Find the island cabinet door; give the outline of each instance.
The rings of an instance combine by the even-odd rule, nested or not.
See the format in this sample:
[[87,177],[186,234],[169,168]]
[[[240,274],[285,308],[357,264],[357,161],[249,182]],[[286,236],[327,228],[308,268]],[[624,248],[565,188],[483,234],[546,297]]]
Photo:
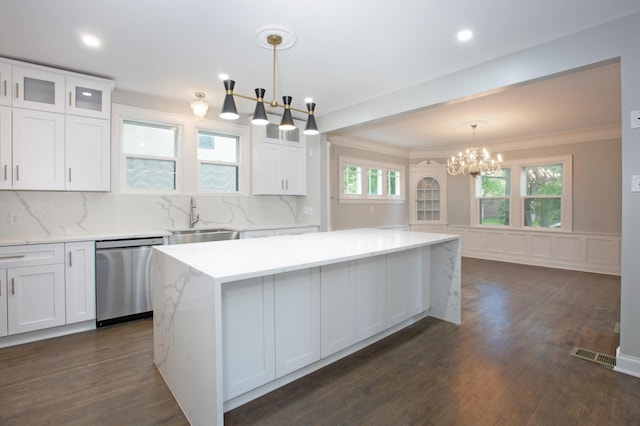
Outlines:
[[423,311],[423,298],[422,291],[424,278],[424,274],[422,269],[423,253],[421,248],[411,250],[388,254],[385,261],[386,275],[386,324],[387,328],[394,326],[411,317]]
[[359,260],[357,262],[357,335],[358,341],[365,339],[385,330],[386,326],[385,299],[386,299],[385,272],[385,256],[376,256]]
[[357,342],[357,296],[356,261],[321,266],[321,354],[323,358],[350,346]]
[[223,400],[226,401],[275,379],[274,318],[274,295],[273,276],[266,276],[224,284],[222,288],[222,325],[223,369]]
[[275,328],[276,350],[276,378],[281,377],[320,359],[320,271],[317,267],[275,275]]

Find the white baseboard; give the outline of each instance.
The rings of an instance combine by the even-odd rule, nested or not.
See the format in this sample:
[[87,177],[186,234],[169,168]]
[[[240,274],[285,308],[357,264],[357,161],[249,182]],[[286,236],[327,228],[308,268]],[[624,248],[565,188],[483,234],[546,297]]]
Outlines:
[[614,371],[640,378],[640,359],[638,358],[626,355],[620,353],[620,347],[618,347],[616,351],[616,366],[614,367]]

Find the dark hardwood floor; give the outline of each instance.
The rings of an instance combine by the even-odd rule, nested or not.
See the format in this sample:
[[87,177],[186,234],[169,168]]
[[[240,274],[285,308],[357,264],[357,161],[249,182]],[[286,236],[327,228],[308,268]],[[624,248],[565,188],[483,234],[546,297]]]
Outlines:
[[[605,367],[569,356],[574,345],[614,355],[619,336],[612,330],[619,317],[620,277],[533,267],[464,258],[463,262],[462,323],[459,327],[430,317],[368,348],[224,415],[226,425],[549,425],[640,425],[640,379],[617,373]],[[0,425],[182,425],[188,423],[153,365],[151,320],[140,321],[0,350]]]

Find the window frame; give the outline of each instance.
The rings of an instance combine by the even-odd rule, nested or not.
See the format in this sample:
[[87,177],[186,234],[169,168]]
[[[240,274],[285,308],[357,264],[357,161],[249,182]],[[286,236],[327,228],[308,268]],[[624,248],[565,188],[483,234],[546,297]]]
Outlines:
[[[512,220],[511,216],[512,212],[511,204],[512,206],[513,188],[512,186],[513,182],[513,169],[509,166],[503,166],[500,171],[509,169],[509,174],[510,178],[509,187],[510,190],[509,195],[501,196],[480,196],[476,195],[475,199],[477,211],[476,219],[478,226],[483,227],[507,228],[511,227]],[[509,224],[505,225],[491,224],[485,224],[480,222],[480,216],[481,210],[480,206],[483,200],[507,200],[507,204],[509,213]],[[478,175],[478,178],[474,179],[475,183],[475,188],[476,194],[481,193],[482,189],[482,177]]]
[[[193,195],[235,197],[240,196],[250,196],[251,167],[250,162],[250,127],[246,125],[210,120],[197,120],[193,117],[162,111],[153,110],[113,103],[112,108],[112,152],[111,156],[112,168],[112,193],[160,195]],[[176,189],[171,191],[163,190],[136,190],[126,188],[126,157],[123,153],[122,138],[124,121],[138,121],[162,126],[171,125],[178,128],[178,139],[176,167]],[[200,163],[197,152],[198,136],[198,130],[238,137],[239,151],[238,192],[213,191],[200,191]]]
[[[197,126],[195,133],[195,150],[196,172],[195,180],[196,190],[197,194],[206,194],[226,196],[229,195],[240,194],[241,192],[243,178],[242,174],[243,170],[243,160],[242,135],[216,129],[214,130],[204,126]],[[237,138],[237,159],[235,163],[209,160],[202,160],[198,157],[199,141],[199,136],[200,132],[222,136],[233,137]],[[228,166],[237,166],[237,186],[236,191],[224,191],[210,190],[201,188],[201,170],[202,164],[208,164]]]
[[[169,194],[173,195],[181,193],[182,185],[182,171],[183,165],[182,148],[184,129],[183,123],[172,121],[162,121],[154,114],[141,113],[139,114],[132,114],[122,115],[118,117],[117,124],[119,129],[118,152],[120,161],[119,174],[120,183],[119,187],[121,192],[127,194],[161,194],[165,195]],[[176,129],[176,146],[175,157],[156,156],[129,154],[125,153],[123,147],[123,139],[125,122],[135,122],[152,126],[173,127]],[[171,190],[165,189],[137,189],[127,187],[126,174],[126,170],[127,158],[135,158],[165,160],[171,160],[175,162],[175,188]]]
[[[494,225],[480,224],[479,198],[485,198],[478,195],[481,188],[478,179],[470,178],[470,214],[472,226],[481,228],[504,229],[537,232],[572,232],[572,203],[573,199],[572,190],[572,155],[561,155],[550,157],[518,159],[507,161],[503,164],[503,168],[511,168],[511,195],[509,199],[509,225]],[[557,228],[524,226],[524,204],[526,198],[532,198],[525,194],[526,181],[524,177],[524,168],[562,164],[563,172],[563,192],[561,198],[561,226]]]
[[[403,179],[406,179],[405,168],[402,164],[386,163],[340,156],[338,164],[339,203],[403,203],[406,201],[404,192]],[[348,194],[344,193],[344,170],[345,166],[352,166],[360,168],[360,194]],[[382,189],[382,194],[369,194],[369,169],[375,169],[380,171],[380,178],[378,182]],[[387,171],[393,171],[398,173],[399,184],[397,185],[400,193],[396,195],[390,195],[388,185]]]

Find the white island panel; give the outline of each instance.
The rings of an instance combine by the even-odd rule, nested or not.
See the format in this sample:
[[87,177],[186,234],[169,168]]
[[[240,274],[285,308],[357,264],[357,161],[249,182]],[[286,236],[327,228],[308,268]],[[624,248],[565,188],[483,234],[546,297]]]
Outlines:
[[[274,389],[366,346],[428,315],[460,324],[460,243],[459,236],[406,231],[362,229],[248,240],[241,240],[154,247],[154,351],[155,363],[191,424],[222,424],[224,411]],[[369,259],[373,262],[368,268],[382,272],[388,256],[393,260],[408,256],[412,271],[402,277],[422,283],[416,287],[407,287],[407,319],[376,334],[375,330],[380,306],[376,295],[384,297],[380,283],[374,283],[369,287],[377,290],[362,312],[363,327],[372,329],[357,333],[368,337],[317,362],[317,355],[301,365],[310,364],[253,390],[240,395],[228,404],[223,402],[223,367],[222,289],[258,277],[270,277],[276,282],[294,271],[315,276],[320,266]],[[279,317],[279,304],[275,303],[274,317]],[[320,291],[314,291],[315,297],[320,301]],[[279,353],[277,338],[275,352]]]

